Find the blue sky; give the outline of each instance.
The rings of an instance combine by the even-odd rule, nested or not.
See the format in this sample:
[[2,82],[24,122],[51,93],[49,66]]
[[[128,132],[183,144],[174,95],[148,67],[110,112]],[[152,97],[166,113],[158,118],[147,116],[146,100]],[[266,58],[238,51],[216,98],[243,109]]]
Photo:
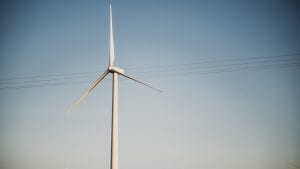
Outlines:
[[[218,0],[207,1],[185,0],[144,1],[130,0],[125,1],[113,0],[113,21],[115,36],[116,62],[127,73],[165,91],[161,94],[122,78],[119,82],[119,126],[120,168],[125,169],[139,168],[150,169],[196,169],[200,168],[213,169],[273,169],[292,168],[291,163],[300,165],[299,135],[300,125],[299,89],[300,25],[299,2],[279,0],[228,1]],[[0,61],[0,166],[5,169],[48,169],[72,168],[76,169],[89,168],[109,168],[111,100],[111,83],[109,77],[71,114],[66,113],[68,107],[108,66],[108,1],[100,0],[87,1],[79,0],[50,1],[46,0],[1,1]],[[211,69],[215,67],[219,68],[224,64],[229,64],[230,70],[239,69],[235,71],[214,73]],[[63,85],[51,86],[52,83],[74,83],[73,85]],[[248,61],[255,70],[246,70]],[[34,88],[35,83],[47,86]],[[44,78],[31,76],[45,76]]]

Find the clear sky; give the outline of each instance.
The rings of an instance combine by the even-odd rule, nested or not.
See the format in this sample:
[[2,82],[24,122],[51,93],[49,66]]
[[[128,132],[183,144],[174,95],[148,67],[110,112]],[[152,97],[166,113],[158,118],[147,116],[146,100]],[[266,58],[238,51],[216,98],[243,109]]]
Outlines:
[[[119,150],[120,169],[291,169],[300,164],[300,82],[299,78],[300,54],[300,5],[298,0],[235,0],[113,0],[113,19],[117,65],[125,69],[127,73],[164,91],[159,93],[122,78],[119,84]],[[108,0],[11,0],[1,1],[0,8],[0,159],[0,169],[100,169],[109,168],[111,104],[111,82],[109,77],[71,114],[67,113],[68,106],[108,67]]]

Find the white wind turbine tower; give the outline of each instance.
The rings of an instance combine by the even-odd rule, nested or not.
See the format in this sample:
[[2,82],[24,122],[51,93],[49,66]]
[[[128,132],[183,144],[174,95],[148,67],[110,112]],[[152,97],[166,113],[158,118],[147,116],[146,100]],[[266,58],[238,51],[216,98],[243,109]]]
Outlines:
[[101,74],[95,82],[84,92],[74,104],[70,107],[69,111],[71,111],[81,103],[84,99],[110,72],[113,76],[112,81],[112,113],[111,144],[111,161],[110,168],[113,169],[118,169],[118,76],[120,75],[144,85],[153,89],[157,91],[161,92],[161,90],[159,90],[144,83],[129,76],[124,74],[124,70],[118,67],[114,66],[114,58],[115,60],[114,51],[113,29],[112,22],[112,11],[111,2],[110,0],[109,9],[109,17],[110,37],[109,35],[110,40],[109,47],[110,47],[109,52],[109,66],[107,70],[102,74]]

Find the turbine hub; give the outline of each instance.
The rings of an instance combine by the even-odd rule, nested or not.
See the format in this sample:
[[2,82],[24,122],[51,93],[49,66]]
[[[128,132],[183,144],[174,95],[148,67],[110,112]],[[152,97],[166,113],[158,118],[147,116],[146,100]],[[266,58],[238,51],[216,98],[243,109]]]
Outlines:
[[124,74],[124,70],[118,67],[109,66],[108,71],[112,73],[116,72],[116,73],[120,74]]

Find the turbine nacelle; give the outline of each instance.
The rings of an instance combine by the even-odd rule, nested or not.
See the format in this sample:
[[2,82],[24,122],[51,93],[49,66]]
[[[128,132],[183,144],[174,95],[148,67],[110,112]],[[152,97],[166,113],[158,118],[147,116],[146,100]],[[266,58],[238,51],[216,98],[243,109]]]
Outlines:
[[124,74],[125,71],[122,69],[118,67],[110,66],[109,65],[108,70],[111,74],[112,73]]

